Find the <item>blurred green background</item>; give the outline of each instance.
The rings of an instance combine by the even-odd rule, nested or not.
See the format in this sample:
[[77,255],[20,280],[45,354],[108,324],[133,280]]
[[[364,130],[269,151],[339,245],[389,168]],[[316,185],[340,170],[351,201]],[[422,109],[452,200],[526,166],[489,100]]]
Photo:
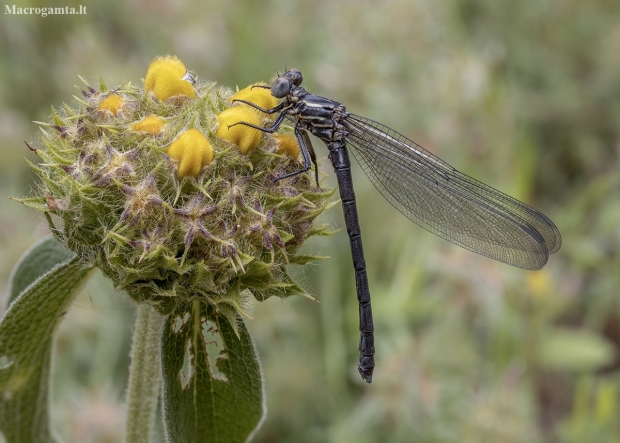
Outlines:
[[[541,272],[517,270],[457,248],[413,225],[383,200],[358,167],[354,172],[375,315],[377,367],[372,385],[364,384],[357,373],[357,308],[347,232],[311,242],[310,250],[333,258],[299,272],[307,289],[321,301],[317,304],[300,297],[253,304],[250,325],[264,368],[268,414],[255,442],[319,442],[600,443],[620,441],[620,3],[616,0],[442,0],[369,0],[165,1],[129,0],[124,2],[88,3],[86,16],[0,15],[0,277],[3,289],[17,257],[47,232],[40,216],[7,198],[27,195],[34,181],[23,157],[35,160],[22,141],[36,141],[38,129],[32,120],[47,121],[51,106],[72,101],[78,74],[95,83],[100,75],[111,86],[131,81],[140,84],[151,58],[174,53],[198,76],[234,87],[270,79],[276,71],[295,66],[303,72],[305,88],[344,103],[349,110],[381,122],[410,137],[462,171],[538,208],[558,224],[564,245]],[[54,382],[54,421],[67,442],[119,442],[135,305],[98,275],[68,312],[58,337]],[[324,218],[335,227],[345,226],[338,206]],[[325,172],[333,176],[324,148],[316,142]],[[45,6],[32,1],[16,6]],[[62,5],[79,6],[78,2],[67,0]]]

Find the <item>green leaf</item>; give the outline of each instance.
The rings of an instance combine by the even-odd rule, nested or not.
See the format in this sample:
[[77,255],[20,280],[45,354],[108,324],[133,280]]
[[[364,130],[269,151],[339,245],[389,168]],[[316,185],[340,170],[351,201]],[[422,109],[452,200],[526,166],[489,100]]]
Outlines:
[[10,198],[14,201],[21,203],[30,208],[36,210],[40,212],[50,212],[49,208],[44,197],[32,197],[28,198]]
[[74,256],[67,257],[67,251],[62,251],[56,242],[49,239],[37,245],[25,254],[13,273],[10,296],[13,300],[0,323],[0,430],[8,443],[46,443],[58,441],[50,427],[49,398],[49,389],[53,338],[55,330],[68,306],[91,272]]
[[294,264],[301,265],[305,265],[316,261],[329,259],[331,257],[325,256],[307,255],[301,254],[297,254],[289,257],[289,263]]
[[9,283],[8,297],[7,307],[28,286],[38,278],[58,264],[63,262],[70,257],[72,253],[52,238],[47,238],[32,246],[20,259],[14,268]]
[[341,228],[329,231],[329,225],[324,224],[326,225],[313,225],[312,229],[308,232],[307,236],[308,238],[312,236],[330,236],[339,232],[340,232]]
[[163,380],[162,407],[167,439],[171,443],[233,443],[249,441],[251,436],[261,424],[265,411],[262,375],[256,351],[243,321],[238,319],[239,339],[224,316],[215,314],[213,310],[196,299],[188,310],[180,310],[168,317],[163,329],[162,346],[162,368]]
[[127,417],[124,443],[143,443],[148,442],[153,431],[159,396],[160,372],[160,349],[161,327],[164,319],[153,307],[143,303],[138,306],[133,345],[131,356],[132,360],[130,371],[129,384],[127,391]]

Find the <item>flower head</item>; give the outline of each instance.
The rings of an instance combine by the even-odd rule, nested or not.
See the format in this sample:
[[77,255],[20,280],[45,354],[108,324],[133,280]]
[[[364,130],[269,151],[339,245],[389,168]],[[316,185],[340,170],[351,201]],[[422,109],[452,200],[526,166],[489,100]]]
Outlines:
[[[102,82],[98,90],[88,84],[78,110],[65,105],[62,112],[54,110],[42,142],[32,149],[42,161],[32,167],[41,180],[34,196],[19,201],[44,213],[56,238],[88,264],[98,266],[106,276],[138,302],[148,302],[164,314],[199,296],[235,324],[235,313],[241,311],[246,297],[251,294],[260,301],[274,295],[281,297],[304,292],[287,273],[288,264],[305,264],[310,258],[297,252],[308,236],[325,233],[325,228],[314,225],[313,221],[327,206],[333,191],[317,189],[307,173],[273,183],[275,177],[299,169],[292,136],[263,137],[260,130],[234,123],[246,122],[259,126],[263,123],[258,111],[246,105],[231,105],[231,90],[209,83],[192,84],[187,78],[185,66],[175,57],[161,57],[152,62],[146,76],[144,90],[132,85],[125,85],[110,91]],[[249,98],[261,106],[269,107],[264,88],[253,88]],[[165,100],[176,95],[185,95],[184,100]],[[115,116],[114,124],[110,126],[109,113]]]

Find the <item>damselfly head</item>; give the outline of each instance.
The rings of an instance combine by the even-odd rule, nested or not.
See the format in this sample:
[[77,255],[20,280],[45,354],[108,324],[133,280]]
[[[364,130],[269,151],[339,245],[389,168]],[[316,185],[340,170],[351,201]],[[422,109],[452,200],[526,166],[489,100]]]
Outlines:
[[287,70],[283,76],[278,75],[278,76],[274,81],[272,85],[271,91],[273,96],[277,98],[283,98],[287,96],[293,88],[298,86],[302,83],[303,77],[300,71],[296,69]]
[[292,84],[295,86],[299,86],[302,82],[303,78],[302,74],[299,70],[295,69],[291,69],[287,71],[286,71],[284,75],[284,77],[285,77],[291,80]]

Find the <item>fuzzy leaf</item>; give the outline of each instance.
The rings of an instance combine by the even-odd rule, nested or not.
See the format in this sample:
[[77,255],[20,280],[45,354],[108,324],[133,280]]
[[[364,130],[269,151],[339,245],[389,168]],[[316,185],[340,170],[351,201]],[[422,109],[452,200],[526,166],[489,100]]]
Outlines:
[[55,108],[52,105],[51,109],[52,115],[52,120],[54,124],[59,126],[63,126],[66,124],[64,120],[59,116],[58,115]]
[[272,276],[270,272],[271,265],[260,260],[257,259],[245,266],[245,273],[239,276],[238,280],[242,286],[249,288],[256,288],[261,289],[269,286],[272,282]]
[[281,210],[290,208],[294,205],[298,203],[298,202],[303,196],[300,194],[294,197],[282,196],[276,196],[271,194],[267,194],[266,199],[269,208],[276,206]]
[[[319,202],[329,198],[334,194],[337,188],[330,188],[332,189],[321,190],[323,191],[312,193],[308,192],[304,193],[304,198],[312,202]],[[336,204],[340,201],[336,201],[329,205],[330,209],[334,204]]]
[[259,291],[252,291],[257,299],[257,300],[263,301],[272,296],[283,298],[300,295],[305,297],[313,301],[317,301],[316,298],[309,294],[300,286],[284,271],[280,277],[281,282],[272,284]]
[[156,410],[158,405],[160,378],[159,356],[160,346],[161,329],[163,322],[163,317],[152,307],[147,304],[138,305],[138,310],[131,354],[132,359],[126,405],[127,415],[124,443],[144,443],[150,441],[149,437],[153,432]]
[[308,232],[307,236],[308,238],[312,236],[330,236],[337,233],[342,229],[340,228],[330,231],[329,229],[329,225],[325,224],[323,225],[316,225]]
[[42,212],[49,212],[50,210],[48,206],[44,197],[31,197],[29,198],[12,198],[12,200],[23,204],[28,207],[36,210]]
[[294,264],[300,265],[304,265],[315,261],[324,260],[330,258],[329,256],[319,256],[311,255],[295,254],[297,255],[290,256],[289,259],[289,263]]
[[[234,330],[223,316],[214,315],[213,310],[195,300],[190,312],[178,311],[167,318],[162,337],[162,370],[163,378],[162,407],[168,443],[237,443],[248,441],[261,424],[265,412],[262,376],[256,351],[243,321],[238,320],[239,339],[235,334]],[[208,355],[218,352],[212,344],[215,329],[220,342],[219,355]],[[188,355],[189,360],[182,357]]]
[[67,258],[66,251],[59,250],[58,244],[49,239],[32,248],[21,260],[12,276],[11,297],[18,294],[0,322],[0,430],[8,443],[46,443],[58,441],[50,427],[49,404],[49,389],[53,338],[55,330],[68,306],[91,272],[74,256]]
[[11,304],[23,290],[38,278],[58,264],[68,259],[72,254],[69,250],[65,248],[52,238],[47,238],[32,246],[20,259],[13,270],[9,283],[7,306]]

